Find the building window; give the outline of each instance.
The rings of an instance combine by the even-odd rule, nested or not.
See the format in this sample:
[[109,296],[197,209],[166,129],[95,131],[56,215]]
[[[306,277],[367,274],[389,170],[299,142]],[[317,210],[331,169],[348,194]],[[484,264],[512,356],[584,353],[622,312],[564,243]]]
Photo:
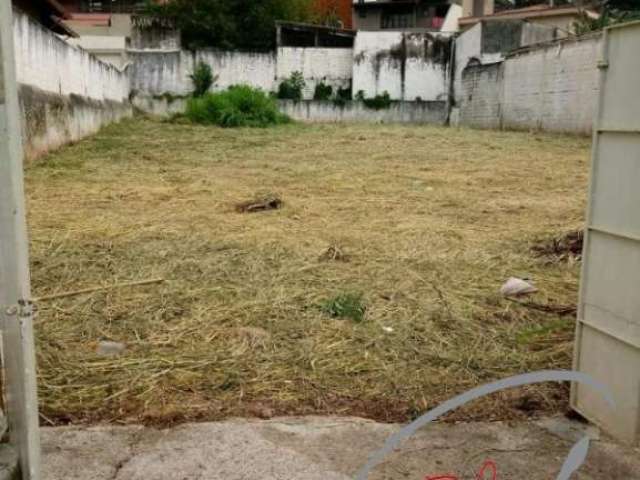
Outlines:
[[381,29],[398,29],[415,28],[415,15],[413,11],[394,11],[392,12],[383,12],[381,19]]
[[146,4],[144,0],[81,0],[79,3],[81,12],[92,13],[136,13],[144,10]]
[[484,14],[484,0],[474,0],[473,3],[473,16],[477,17],[485,15]]
[[[359,18],[365,18],[367,17],[366,6],[362,6],[359,8],[357,8]],[[364,0],[358,0],[358,5],[362,5],[364,4]]]

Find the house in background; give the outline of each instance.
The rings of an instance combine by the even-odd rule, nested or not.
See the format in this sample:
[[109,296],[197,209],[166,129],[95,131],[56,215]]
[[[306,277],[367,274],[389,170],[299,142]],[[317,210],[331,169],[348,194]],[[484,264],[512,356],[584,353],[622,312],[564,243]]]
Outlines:
[[463,10],[462,15],[464,17],[479,17],[487,15],[492,15],[495,11],[495,4],[494,0],[462,0],[462,6]]
[[67,41],[72,44],[80,47],[90,52],[103,61],[110,63],[120,69],[125,68],[129,60],[127,49],[147,49],[174,50],[180,48],[179,32],[167,25],[151,24],[143,18],[137,15],[143,10],[146,4],[146,0],[59,0],[68,13],[64,23],[78,33],[79,37]]
[[58,0],[68,13],[65,23],[73,28],[82,36],[92,35],[105,36],[127,36],[131,34],[131,15],[140,12],[145,6],[145,0]]
[[64,19],[69,18],[69,14],[63,4],[59,3],[55,0],[12,0],[13,7],[21,11],[48,29],[59,35],[66,37],[78,37],[77,33],[63,22]]
[[574,23],[580,18],[582,14],[586,14],[593,18],[598,18],[599,14],[595,10],[586,9],[571,5],[555,7],[546,2],[524,8],[505,10],[498,12],[493,12],[494,6],[494,0],[465,0],[463,7],[463,16],[458,22],[461,30],[467,30],[482,21],[499,20],[518,20],[530,23],[556,28],[561,36],[568,36],[574,32]]
[[454,32],[458,30],[457,20],[462,14],[462,8],[458,0],[353,0],[353,21],[355,30],[368,31],[386,30],[391,31],[419,31]]

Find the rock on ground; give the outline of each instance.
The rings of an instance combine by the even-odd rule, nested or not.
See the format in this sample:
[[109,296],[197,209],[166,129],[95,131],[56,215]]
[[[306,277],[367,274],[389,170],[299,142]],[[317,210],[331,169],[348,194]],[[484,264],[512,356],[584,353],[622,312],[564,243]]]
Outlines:
[[[301,418],[283,418],[266,421],[238,420],[214,423],[187,424],[165,430],[134,426],[62,427],[42,429],[44,478],[51,480],[197,480],[259,480],[350,480],[372,451],[381,447],[387,437],[398,430],[399,426],[352,418],[305,417]],[[594,440],[586,463],[575,476],[575,480],[640,480],[640,450],[622,446],[598,435],[596,429],[561,418],[554,418],[535,422],[508,424],[503,422],[483,423],[433,424],[417,433],[375,469],[369,478],[380,480],[420,479],[439,473],[456,473],[461,480],[471,480],[485,459],[497,462],[500,480],[547,480],[555,478],[568,451],[575,441],[587,432]]]

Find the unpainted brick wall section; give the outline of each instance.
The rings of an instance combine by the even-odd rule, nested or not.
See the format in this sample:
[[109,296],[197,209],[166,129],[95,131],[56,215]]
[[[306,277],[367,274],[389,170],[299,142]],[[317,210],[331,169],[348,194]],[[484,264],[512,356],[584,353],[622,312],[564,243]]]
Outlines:
[[460,115],[463,124],[470,126],[485,128],[501,128],[501,100],[503,76],[502,63],[493,63],[495,64],[469,66],[463,71],[461,88],[464,97],[461,102]]
[[533,47],[510,55],[501,63],[486,65],[468,66],[462,73],[459,124],[484,128],[530,129],[582,134],[587,135],[591,133],[597,95],[599,75],[597,65],[601,44],[601,35],[593,35],[577,39],[564,40]]

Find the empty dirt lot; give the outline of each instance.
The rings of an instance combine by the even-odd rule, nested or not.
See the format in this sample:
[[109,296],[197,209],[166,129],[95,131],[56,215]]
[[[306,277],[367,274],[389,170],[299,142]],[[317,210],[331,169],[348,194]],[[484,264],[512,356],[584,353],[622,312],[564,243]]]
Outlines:
[[[556,239],[581,227],[584,213],[590,141],[582,138],[530,133],[496,132],[399,125],[290,125],[269,129],[221,129],[138,119],[111,126],[97,135],[29,165],[26,171],[34,296],[41,297],[36,324],[41,409],[44,423],[112,421],[163,424],[188,420],[213,420],[237,415],[266,417],[295,413],[345,414],[401,422],[468,388],[515,373],[569,366],[580,260]],[[453,418],[507,419],[565,410],[568,390],[554,384],[505,393],[476,403]],[[540,292],[516,302],[504,299],[497,292],[510,275],[533,280]],[[118,356],[99,356],[96,345],[105,339],[127,345]],[[245,207],[266,196],[273,201],[267,211]],[[123,283],[162,278],[162,283],[117,287]],[[56,295],[94,287],[116,287],[62,297]]]

